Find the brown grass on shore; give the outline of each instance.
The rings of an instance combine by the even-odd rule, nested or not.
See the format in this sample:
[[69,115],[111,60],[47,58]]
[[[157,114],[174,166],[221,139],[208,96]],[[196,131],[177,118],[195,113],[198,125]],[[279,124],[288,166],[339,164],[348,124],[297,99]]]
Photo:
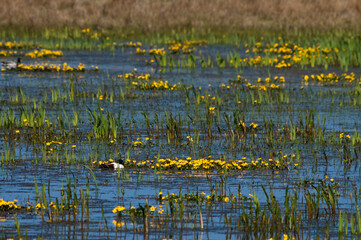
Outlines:
[[46,27],[61,27],[65,26],[90,27],[117,29],[136,29],[147,32],[164,31],[172,29],[193,28],[197,30],[204,29],[226,29],[230,30],[241,29],[267,29],[271,30],[304,29],[320,30],[341,29],[361,29],[361,0],[355,0],[220,0],[2,0],[0,11],[0,27],[9,27],[13,28],[22,27],[33,29],[38,29]]

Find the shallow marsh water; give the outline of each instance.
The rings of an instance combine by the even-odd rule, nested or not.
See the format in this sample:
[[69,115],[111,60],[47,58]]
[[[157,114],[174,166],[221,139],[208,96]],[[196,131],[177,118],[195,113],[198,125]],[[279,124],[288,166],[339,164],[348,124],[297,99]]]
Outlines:
[[[44,142],[28,139],[25,134],[33,129],[21,128],[22,136],[10,140],[4,127],[0,141],[2,162],[0,166],[0,197],[7,201],[17,200],[22,207],[28,202],[36,206],[38,199],[35,184],[40,189],[44,186],[47,202],[62,198],[69,180],[71,191],[79,196],[80,189],[89,191],[89,215],[79,213],[85,209],[78,204],[78,214],[66,214],[56,221],[50,221],[46,213],[43,218],[37,209],[0,213],[0,238],[18,237],[14,217],[19,221],[21,236],[29,238],[58,239],[176,239],[255,239],[282,238],[284,233],[299,239],[326,237],[325,229],[329,227],[329,236],[338,238],[338,215],[330,213],[325,203],[320,204],[319,219],[302,219],[302,228],[296,233],[291,230],[268,232],[246,232],[237,222],[241,212],[241,207],[222,201],[214,202],[208,211],[206,204],[202,205],[204,226],[202,230],[197,207],[189,203],[188,216],[182,220],[156,221],[146,230],[144,218],[137,219],[135,224],[128,216],[123,216],[124,227],[116,228],[112,221],[119,218],[112,211],[115,206],[163,205],[157,199],[159,191],[165,194],[193,193],[218,194],[226,196],[242,194],[246,203],[251,202],[250,194],[256,193],[263,209],[267,202],[262,186],[268,191],[272,188],[275,198],[283,205],[286,191],[299,194],[298,205],[302,214],[307,215],[304,194],[317,188],[317,184],[322,181],[337,183],[338,208],[349,213],[356,213],[355,200],[350,200],[350,194],[359,193],[360,187],[359,146],[354,147],[353,160],[347,165],[342,158],[345,149],[340,145],[308,140],[292,141],[282,140],[265,144],[264,122],[271,120],[280,126],[287,126],[313,111],[315,122],[326,119],[322,128],[328,140],[342,133],[353,135],[361,127],[360,116],[360,105],[353,105],[349,93],[355,86],[323,86],[318,84],[302,85],[303,75],[330,72],[343,73],[338,66],[327,68],[296,67],[288,69],[278,69],[271,67],[215,68],[163,68],[156,64],[145,65],[145,60],[151,60],[151,56],[135,55],[135,49],[124,48],[113,51],[63,51],[64,57],[53,59],[24,59],[24,63],[37,62],[76,65],[80,62],[88,66],[98,66],[99,71],[79,73],[57,73],[5,71],[1,73],[0,81],[1,97],[1,111],[13,110],[18,118],[21,114],[21,110],[33,108],[34,102],[46,109],[46,119],[55,125],[60,115],[72,118],[74,109],[80,114],[77,127],[65,126],[68,139],[44,155]],[[138,160],[160,158],[208,158],[216,159],[267,158],[271,155],[295,154],[299,152],[298,162],[283,170],[258,169],[254,170],[231,170],[227,172],[212,170],[159,170],[128,167],[119,171],[101,170],[89,163],[95,158],[102,160],[119,157]],[[289,96],[289,103],[282,103],[278,100],[272,103],[252,104],[253,97],[243,88],[233,91],[226,88],[236,78],[238,74],[255,83],[257,79],[272,76],[284,76],[286,80],[284,90]],[[118,75],[132,72],[135,67],[139,73],[150,73],[154,79],[166,80],[173,84],[180,83],[186,86],[193,86],[195,90],[139,90],[131,87],[124,98],[120,97],[122,91],[126,92],[130,81],[119,78]],[[116,143],[110,143],[110,139],[93,139],[89,111],[98,111],[101,107],[104,113],[111,112],[120,119],[117,131],[118,135]],[[225,117],[233,115],[235,111],[240,112],[247,124],[254,122],[262,127],[252,138],[234,142],[229,140]],[[51,103],[51,90],[59,89],[60,94],[69,91],[71,78],[77,90],[87,93],[82,97],[76,97],[74,101],[61,99]],[[170,112],[181,124],[181,136],[170,140],[166,132],[166,116]],[[233,51],[245,52],[233,46],[221,45],[209,45],[200,49],[204,54],[214,57],[219,52],[226,54]],[[207,121],[206,116],[213,105],[219,118],[211,128],[214,135],[211,139],[206,131]],[[10,103],[9,96],[16,94],[20,87],[27,97],[25,104]],[[202,95],[219,96],[221,103],[216,105],[214,101],[196,103],[196,91]],[[113,101],[100,99],[98,95],[109,96],[112,91],[115,97]],[[152,128],[147,127],[144,115],[148,115]],[[143,146],[137,147],[131,143],[138,140],[143,142]],[[187,141],[186,135],[198,140],[193,144]],[[350,68],[358,77],[361,72],[359,68]],[[157,117],[161,128],[157,133],[155,129]],[[51,136],[62,139],[60,130]],[[186,94],[190,94],[190,104],[186,103]],[[72,156],[68,163],[65,154]],[[43,99],[47,94],[48,103]]]

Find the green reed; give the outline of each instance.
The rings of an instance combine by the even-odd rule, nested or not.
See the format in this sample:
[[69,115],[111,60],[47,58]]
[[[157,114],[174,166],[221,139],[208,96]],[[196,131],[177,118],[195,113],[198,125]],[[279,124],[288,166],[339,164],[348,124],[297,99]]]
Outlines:
[[[99,106],[96,112],[96,110],[92,111],[88,108],[87,110],[89,115],[89,120],[93,128],[93,136],[96,138],[103,138],[116,139],[117,137],[117,132],[118,124],[115,117],[113,113],[108,111],[107,111],[105,116],[103,113],[103,111]],[[120,117],[120,112],[119,115]]]

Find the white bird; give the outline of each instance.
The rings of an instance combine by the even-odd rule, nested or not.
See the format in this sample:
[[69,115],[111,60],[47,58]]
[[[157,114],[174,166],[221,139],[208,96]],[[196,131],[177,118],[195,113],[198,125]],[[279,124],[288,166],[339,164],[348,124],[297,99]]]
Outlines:
[[124,169],[124,161],[121,159],[119,159],[113,162],[107,163],[106,163],[99,165],[100,168],[113,169]]
[[18,58],[16,62],[14,61],[3,61],[2,63],[2,67],[4,67],[6,69],[14,69],[18,68],[18,66],[21,62],[21,58]]

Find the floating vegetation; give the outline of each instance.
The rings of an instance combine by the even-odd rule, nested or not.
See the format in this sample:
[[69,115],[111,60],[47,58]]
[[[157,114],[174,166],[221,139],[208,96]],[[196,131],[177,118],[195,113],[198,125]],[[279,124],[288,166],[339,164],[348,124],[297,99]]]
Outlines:
[[23,51],[19,51],[15,50],[11,51],[6,50],[2,50],[1,52],[0,50],[0,56],[6,57],[11,56],[20,56],[24,54]]
[[[22,64],[18,64],[17,68],[13,69],[7,69],[3,67],[2,67],[1,71],[11,70],[12,71],[16,71],[45,72],[82,72],[86,71],[85,65],[81,63],[80,62],[78,66],[69,66],[66,62],[62,64],[46,64],[48,63],[42,64],[28,64],[30,65]],[[93,71],[97,71],[99,67],[95,66],[96,67],[93,66],[88,70]]]
[[165,48],[161,48],[157,49],[156,48],[148,50],[143,49],[139,48],[137,48],[136,51],[137,54],[140,55],[148,54],[151,55],[160,55],[162,56],[166,54],[165,50],[163,49]]
[[345,73],[341,75],[337,75],[336,73],[330,73],[326,74],[320,73],[322,74],[317,74],[307,75],[303,76],[303,80],[304,80],[306,84],[310,81],[320,82],[322,85],[327,86],[334,85],[338,83],[341,84],[350,83],[357,82],[355,83],[360,83],[361,81],[360,77],[359,79],[356,78],[354,73],[350,73],[350,74]]
[[132,72],[128,73],[126,73],[118,75],[119,78],[128,79],[133,79],[144,80],[148,80],[152,77],[150,76],[152,75],[143,73],[138,73],[136,67]]
[[156,81],[144,80],[146,81],[136,81],[138,82],[133,81],[132,84],[134,86],[139,89],[144,90],[176,90],[183,89],[183,87],[180,83],[174,84],[169,84],[168,81],[164,81],[160,80]]
[[30,52],[24,53],[24,51],[10,50],[4,50],[0,51],[0,56],[6,57],[11,56],[23,56],[33,58],[52,57],[52,58],[59,57],[63,55],[62,51],[58,50],[59,51],[54,51],[45,49],[42,49],[38,50],[34,50]]
[[26,53],[25,56],[33,58],[50,57],[59,57],[63,55],[62,51],[59,50],[55,51],[44,49],[40,49],[42,50],[35,50],[31,52]]
[[4,199],[0,199],[0,212],[4,212],[14,210],[21,209],[22,207],[17,204],[17,200],[11,201],[8,202],[3,200]]
[[[164,158],[153,160],[126,160],[126,165],[129,167],[143,167],[155,169],[159,169],[190,170],[213,170],[211,169],[220,170],[222,169],[233,170],[264,169],[288,169],[295,155],[287,156],[289,155],[285,155],[280,159],[273,159],[263,160],[260,158],[252,160],[247,160],[246,156],[240,160],[224,160],[220,159],[216,160],[212,159],[193,159],[190,157],[186,159],[180,159],[176,158],[172,160],[168,158],[162,159]],[[254,128],[258,126],[252,126]]]
[[[248,80],[240,75],[237,75],[237,80],[233,81],[231,81],[231,85],[237,84],[241,84],[246,87],[250,89],[257,89],[261,91],[273,90],[277,89],[281,89],[285,87],[285,80],[284,76],[275,76],[272,78],[268,77],[263,79],[259,78],[255,81],[252,82],[256,82],[253,84]],[[223,88],[226,85],[222,85]]]
[[110,158],[109,160],[102,161],[98,161],[96,160],[91,163],[94,165],[98,165],[99,166],[105,164],[114,162],[114,160]]
[[136,68],[131,73],[127,73],[119,75],[117,76],[124,79],[137,80],[135,81],[131,81],[131,83],[135,88],[143,90],[177,90],[185,88],[179,83],[175,84],[169,84],[168,81],[158,80],[151,80],[151,75],[149,74],[138,73]]

